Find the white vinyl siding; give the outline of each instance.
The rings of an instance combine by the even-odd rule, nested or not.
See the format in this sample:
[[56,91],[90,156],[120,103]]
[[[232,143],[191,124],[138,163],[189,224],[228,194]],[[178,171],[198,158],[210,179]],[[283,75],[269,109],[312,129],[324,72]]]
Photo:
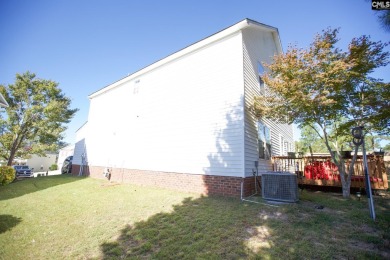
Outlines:
[[88,132],[88,122],[87,122],[77,130],[76,135],[76,142],[75,144],[72,163],[75,165],[81,165],[82,163],[82,156],[85,156],[85,161],[88,162],[88,156],[86,148],[86,139]]
[[[259,159],[258,142],[258,133],[257,124],[258,120],[254,115],[250,108],[253,105],[254,97],[260,95],[258,64],[260,62],[271,63],[273,55],[279,52],[278,43],[274,40],[278,38],[274,36],[272,32],[259,29],[261,28],[247,28],[243,30],[244,75],[245,89],[245,94],[244,98],[245,102],[244,118],[245,122],[245,176],[251,176],[255,161],[259,161],[259,172],[261,173],[272,169],[271,160]],[[284,140],[293,143],[293,133],[292,126],[285,124],[279,124],[267,119],[261,119],[270,129],[272,155],[279,155],[283,146],[280,145],[280,136],[283,136]]]
[[[271,160],[259,159],[257,119],[250,110],[253,101],[253,97],[260,94],[258,62],[270,62],[273,55],[280,51],[276,29],[249,20],[245,20],[237,24],[194,44],[159,61],[90,95],[90,107],[88,123],[80,132],[75,149],[75,164],[81,164],[81,155],[85,152],[89,166],[97,166],[183,173],[242,177],[251,176],[255,161],[259,161],[259,172],[271,169]],[[276,123],[262,118],[263,123],[270,128],[272,155],[281,154],[280,135],[288,142],[293,142],[292,127]]]
[[243,117],[242,99],[244,95],[242,53],[242,39],[240,31],[166,63],[151,69],[147,68],[114,84],[103,91],[91,96],[88,123],[89,132],[86,140],[89,165],[158,171],[243,177],[244,170]]

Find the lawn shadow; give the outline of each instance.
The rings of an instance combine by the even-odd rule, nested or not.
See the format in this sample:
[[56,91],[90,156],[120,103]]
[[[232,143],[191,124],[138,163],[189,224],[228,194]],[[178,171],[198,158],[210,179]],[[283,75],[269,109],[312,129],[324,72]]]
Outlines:
[[15,217],[11,215],[0,215],[0,234],[1,234],[9,230],[10,230],[21,222],[22,222],[22,220],[21,218]]
[[121,232],[119,238],[113,242],[106,242],[101,245],[101,249],[104,259],[131,258],[183,259],[200,259],[211,258],[234,259],[248,257],[248,251],[245,245],[245,240],[248,235],[247,228],[259,224],[260,218],[253,218],[257,213],[257,209],[237,200],[218,197],[202,197],[198,199],[187,198],[179,205],[174,206],[173,211],[168,213],[159,213],[144,221],[136,223],[132,226],[127,225]]
[[[144,221],[125,226],[116,240],[103,243],[100,247],[104,259],[136,259],[140,258],[155,259],[240,259],[244,258],[257,259],[299,259],[303,256],[308,259],[357,258],[361,256],[379,258],[388,256],[389,250],[383,247],[390,240],[381,238],[388,229],[382,230],[375,223],[361,224],[358,229],[354,221],[369,220],[365,216],[364,203],[347,201],[342,203],[330,197],[330,202],[324,204],[325,208],[321,210],[315,208],[316,202],[304,199],[298,203],[286,204],[275,207],[265,205],[246,203],[233,199],[218,197],[202,197],[198,199],[187,198],[179,205],[174,206],[171,212],[159,213]],[[362,235],[365,229],[371,230],[370,234]],[[383,220],[382,226],[388,225],[388,220]],[[384,210],[377,213],[382,218]],[[351,219],[351,214],[357,215]]]
[[0,186],[0,200],[6,200],[22,196],[31,193],[35,192],[56,186],[65,184],[77,181],[83,178],[66,175],[55,175],[53,176],[39,177],[26,179],[18,180],[5,186]]

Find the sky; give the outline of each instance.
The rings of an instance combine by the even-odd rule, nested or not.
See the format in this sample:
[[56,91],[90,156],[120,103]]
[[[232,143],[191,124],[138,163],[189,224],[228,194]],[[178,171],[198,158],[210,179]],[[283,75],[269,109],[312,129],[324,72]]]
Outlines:
[[[385,42],[390,40],[390,34],[382,29],[377,18],[378,11],[371,10],[371,1],[363,0],[281,0],[277,1],[253,0],[180,0],[37,0],[0,0],[0,83],[5,85],[14,83],[16,73],[33,72],[40,78],[56,81],[65,94],[72,99],[72,108],[80,109],[70,123],[64,135],[66,143],[75,143],[75,131],[87,121],[89,106],[88,95],[185,47],[247,18],[278,28],[284,51],[292,44],[302,48],[307,48],[316,34],[329,27],[341,29],[339,47],[345,50],[352,38],[370,34],[372,40]],[[390,82],[390,66],[376,71],[375,76]]]

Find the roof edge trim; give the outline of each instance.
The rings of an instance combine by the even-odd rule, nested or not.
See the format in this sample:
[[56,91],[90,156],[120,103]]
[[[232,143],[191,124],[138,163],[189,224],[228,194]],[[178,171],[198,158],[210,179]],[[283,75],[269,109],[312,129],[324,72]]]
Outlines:
[[197,50],[212,43],[222,39],[239,31],[243,29],[251,26],[260,27],[263,29],[271,31],[278,34],[277,28],[257,22],[251,19],[245,18],[245,19],[233,25],[213,34],[190,45],[151,64],[121,79],[94,92],[88,96],[90,100],[108,91],[109,91],[126,82],[134,79],[161,66]]

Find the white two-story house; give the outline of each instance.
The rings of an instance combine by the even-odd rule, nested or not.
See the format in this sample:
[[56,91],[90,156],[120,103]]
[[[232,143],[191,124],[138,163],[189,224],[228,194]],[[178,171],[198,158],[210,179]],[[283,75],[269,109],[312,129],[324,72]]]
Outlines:
[[111,181],[128,182],[144,185],[151,185],[201,193],[239,196],[243,186],[243,195],[251,193],[254,187],[253,171],[258,164],[259,174],[272,169],[271,155],[283,155],[293,150],[293,126],[256,118],[251,110],[254,96],[264,94],[267,89],[261,78],[264,71],[262,62],[271,63],[274,55],[282,52],[281,42],[276,28],[248,19],[244,20],[197,42],[95,92],[89,96],[90,109],[87,123],[78,131],[72,169],[73,174],[86,174],[92,177],[104,178],[103,172],[108,168],[111,174]]

